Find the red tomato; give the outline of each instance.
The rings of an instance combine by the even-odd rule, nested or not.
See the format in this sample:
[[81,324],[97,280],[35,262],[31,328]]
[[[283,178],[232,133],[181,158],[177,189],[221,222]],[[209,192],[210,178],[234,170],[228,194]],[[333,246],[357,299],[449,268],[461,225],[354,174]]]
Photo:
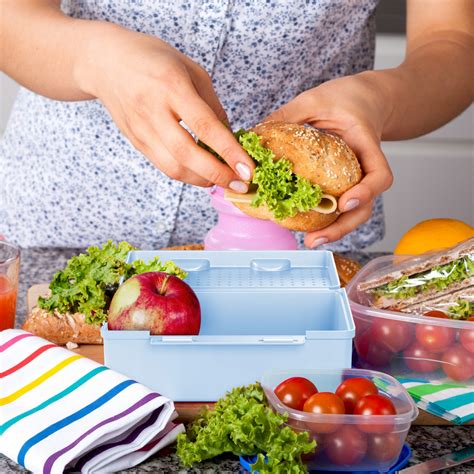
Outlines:
[[337,465],[353,465],[359,463],[364,457],[367,451],[367,441],[366,436],[355,427],[350,425],[346,425],[341,427],[338,431],[325,437],[325,451],[327,456],[331,462]]
[[356,331],[356,333],[360,335],[370,328],[372,322],[373,317],[369,319],[369,317],[360,315],[358,313],[354,312],[353,311],[354,320]]
[[[305,402],[303,410],[306,412],[314,414],[331,414],[336,415],[345,413],[345,409],[343,401],[335,394],[328,392],[321,392],[313,395]],[[337,423],[321,423],[311,422],[306,424],[310,430],[315,433],[332,433],[341,426]]]
[[397,433],[387,433],[385,434],[376,434],[368,436],[368,455],[370,459],[379,462],[387,462],[392,460],[395,462],[400,454],[402,447],[402,440]]
[[[369,395],[360,399],[357,403],[354,409],[354,414],[358,415],[371,416],[369,417],[384,415],[396,415],[396,410],[391,400],[387,397],[383,395]],[[390,431],[393,429],[393,423],[381,424],[376,424],[373,419],[368,423],[359,423],[358,428],[362,431],[368,433],[378,433]]]
[[445,350],[455,341],[456,333],[454,329],[449,327],[434,325],[417,324],[416,333],[416,338],[421,345],[428,350],[435,352],[441,352]]
[[424,348],[419,342],[415,341],[403,353],[405,363],[409,369],[415,372],[425,373],[432,372],[440,368],[440,362],[441,356]]
[[392,361],[393,353],[382,347],[376,342],[373,339],[371,335],[371,331],[368,331],[360,336],[355,336],[355,347],[359,356],[362,361],[374,366],[379,367],[387,365]]
[[435,317],[437,318],[450,319],[448,315],[445,313],[441,311],[436,310],[432,310],[425,313],[424,312],[424,316]]
[[474,329],[461,329],[460,332],[460,342],[465,349],[471,353],[474,353]]
[[345,412],[348,414],[352,414],[356,403],[362,398],[368,395],[374,395],[378,394],[378,389],[372,381],[364,378],[351,378],[342,382],[337,388],[335,393],[343,400],[345,407]]
[[447,376],[456,381],[466,381],[474,376],[474,356],[459,344],[455,344],[445,352],[442,358],[443,362],[442,366],[443,370]]
[[374,320],[370,330],[371,339],[376,342],[380,347],[392,353],[396,353],[404,350],[413,341],[414,326],[410,323],[395,320],[380,318]]
[[302,410],[305,403],[312,395],[318,392],[316,386],[309,380],[303,377],[291,377],[282,382],[275,388],[274,392],[283,404],[291,408],[298,410]]

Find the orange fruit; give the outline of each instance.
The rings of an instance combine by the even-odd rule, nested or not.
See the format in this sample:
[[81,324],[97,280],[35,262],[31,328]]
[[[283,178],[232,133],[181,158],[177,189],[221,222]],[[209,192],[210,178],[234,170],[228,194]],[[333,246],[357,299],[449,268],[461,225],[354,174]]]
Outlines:
[[443,219],[441,218],[422,221],[409,230],[401,239],[394,250],[394,254],[399,254],[416,255],[430,251],[451,247],[461,242],[474,236],[474,228],[467,224],[461,221],[453,219]]

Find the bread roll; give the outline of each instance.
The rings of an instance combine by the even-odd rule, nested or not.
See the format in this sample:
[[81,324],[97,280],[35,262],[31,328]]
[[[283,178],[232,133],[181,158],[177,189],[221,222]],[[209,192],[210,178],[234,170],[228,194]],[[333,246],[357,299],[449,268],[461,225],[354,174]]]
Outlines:
[[[342,139],[332,134],[323,132],[314,128],[292,123],[271,121],[257,125],[252,129],[260,138],[261,145],[273,151],[276,160],[284,157],[293,164],[293,173],[308,180],[313,184],[319,185],[324,194],[328,194],[337,198],[360,181],[362,177],[362,172],[358,161],[354,153]],[[337,210],[330,214],[325,214],[313,210],[280,220],[275,219],[272,213],[265,204],[258,207],[252,207],[250,203],[237,200],[230,200],[233,204],[245,213],[253,217],[273,221],[284,227],[297,231],[311,232],[326,227],[337,219],[338,215]]]

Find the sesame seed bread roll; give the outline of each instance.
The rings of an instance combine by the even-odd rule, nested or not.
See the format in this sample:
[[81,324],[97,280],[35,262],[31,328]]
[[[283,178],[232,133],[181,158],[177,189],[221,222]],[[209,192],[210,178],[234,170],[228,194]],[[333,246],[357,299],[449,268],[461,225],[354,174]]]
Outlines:
[[323,196],[321,203],[314,209],[304,212],[300,212],[293,216],[278,220],[264,203],[257,207],[250,205],[254,194],[240,195],[230,192],[225,195],[233,204],[246,214],[256,218],[273,221],[282,226],[295,231],[311,232],[324,228],[336,220],[339,214],[337,210],[337,198],[362,180],[362,173],[360,165],[354,153],[344,141],[338,136],[318,130],[314,128],[292,123],[270,121],[259,124],[252,129],[260,138],[261,145],[273,151],[276,161],[283,157],[292,163],[293,174],[307,179],[311,183],[320,186]]

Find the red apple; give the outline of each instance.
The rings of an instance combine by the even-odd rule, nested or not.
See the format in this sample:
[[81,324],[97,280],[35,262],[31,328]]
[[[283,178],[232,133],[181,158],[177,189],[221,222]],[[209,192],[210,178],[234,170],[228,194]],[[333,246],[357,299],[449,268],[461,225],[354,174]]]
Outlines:
[[189,285],[175,276],[162,272],[149,272],[132,277],[123,283],[116,292],[111,302],[108,314],[108,329],[113,330],[149,330],[152,335],[198,335],[200,330],[201,318],[200,304],[196,295]]

